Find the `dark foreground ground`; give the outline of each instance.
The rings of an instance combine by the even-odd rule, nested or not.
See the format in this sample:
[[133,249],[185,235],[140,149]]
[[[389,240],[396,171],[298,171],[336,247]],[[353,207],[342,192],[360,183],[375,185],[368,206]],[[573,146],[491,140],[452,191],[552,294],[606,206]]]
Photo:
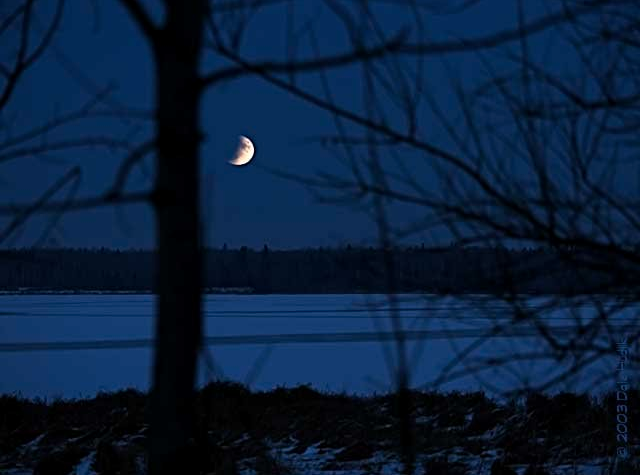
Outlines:
[[[597,399],[566,393],[551,397],[535,394],[521,400],[503,404],[492,401],[480,393],[411,393],[416,474],[439,475],[487,474],[492,475],[624,474],[639,473],[639,390],[628,394],[628,461],[616,463],[617,440],[616,401],[613,395]],[[319,393],[306,386],[253,393],[239,385],[228,383],[212,383],[199,392],[197,405],[200,434],[195,443],[202,474],[328,474],[345,475],[402,473],[399,455],[399,422],[395,397],[390,395],[362,398],[345,395]],[[0,396],[0,474],[136,474],[145,472],[146,416],[146,395],[132,389],[80,400],[32,401],[13,396]]]

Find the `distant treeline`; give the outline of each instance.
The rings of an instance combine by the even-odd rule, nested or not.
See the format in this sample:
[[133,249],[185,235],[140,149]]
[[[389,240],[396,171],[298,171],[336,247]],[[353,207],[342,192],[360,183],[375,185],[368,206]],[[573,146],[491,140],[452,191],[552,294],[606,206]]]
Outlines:
[[[290,250],[271,250],[266,246],[260,251],[244,247],[237,249],[206,249],[204,253],[205,264],[204,287],[209,288],[248,288],[257,293],[384,293],[393,288],[398,292],[463,293],[601,293],[637,291],[637,278],[625,273],[603,272],[587,254],[572,250],[548,249],[509,249],[501,247],[464,247],[454,245],[446,248],[432,249],[421,247],[396,248],[389,250],[355,247]],[[114,250],[102,249],[17,249],[0,251],[0,290],[10,291],[29,290],[58,290],[153,291],[155,283],[155,260],[153,250]],[[392,278],[385,272],[386,255],[392,259],[394,271]]]

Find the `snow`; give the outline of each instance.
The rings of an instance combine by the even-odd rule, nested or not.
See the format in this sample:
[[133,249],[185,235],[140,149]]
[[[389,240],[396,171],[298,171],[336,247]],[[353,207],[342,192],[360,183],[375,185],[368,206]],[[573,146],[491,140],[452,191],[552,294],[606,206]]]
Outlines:
[[415,422],[418,425],[424,425],[431,424],[436,420],[437,420],[439,416],[438,415],[434,415],[428,416],[422,415],[424,416],[420,416],[416,417]]
[[33,474],[33,470],[26,468],[12,468],[8,469],[4,469],[2,473],[4,475],[31,475]]
[[[385,475],[402,475],[403,466],[397,453],[380,450],[375,452],[368,459],[336,462],[336,458],[345,448],[328,448],[321,442],[310,445],[303,451],[298,450],[300,441],[291,436],[280,441],[265,440],[269,454],[287,473],[313,475],[364,475],[374,473]],[[490,475],[493,462],[504,457],[501,449],[488,449],[477,455],[473,455],[460,446],[455,446],[432,453],[418,454],[415,464],[414,475],[432,475],[425,472],[424,465],[430,459],[445,459],[450,463],[459,463],[466,467],[469,473],[480,475]],[[548,465],[543,467],[552,475],[602,475],[612,460],[604,457],[587,460],[578,460],[574,464]],[[96,454],[94,450],[78,462],[68,475],[97,475],[92,467]],[[242,475],[258,475],[254,465],[257,460],[250,458],[237,461],[238,472]],[[32,475],[31,469],[17,467],[1,471],[4,475]],[[140,435],[131,435],[122,439],[118,444],[123,446],[139,442]],[[136,459],[137,473],[145,474],[145,464],[143,455]],[[525,475],[528,465],[521,464],[509,466],[519,475]],[[21,449],[37,446],[43,435],[24,445]],[[249,434],[244,434],[231,443],[237,445],[248,439]]]
[[[299,454],[292,452],[297,444],[290,445],[274,444],[271,450],[271,455],[281,463],[291,469],[293,473],[311,475],[326,475],[330,473],[336,475],[363,475],[373,473],[384,475],[401,475],[403,471],[403,466],[397,457],[391,453],[380,451],[375,453],[368,459],[350,462],[342,462],[329,469],[325,466],[334,459],[343,449],[325,449],[319,448],[320,443],[309,446],[303,453]],[[415,471],[415,475],[423,475],[423,470],[418,466]]]
[[42,434],[41,434],[29,442],[22,445],[19,449],[19,450],[23,455],[28,453],[32,451],[33,450],[37,449],[38,445],[47,434],[46,432]]
[[552,475],[602,475],[609,464],[607,459],[596,459],[594,460],[589,460],[574,465],[570,464],[560,465],[552,468]]
[[[264,345],[249,345],[209,347],[209,352],[219,370],[211,374],[203,364],[199,375],[201,383],[213,378],[227,378],[244,381],[259,358],[265,360],[262,370],[252,383],[253,389],[270,389],[278,385],[311,384],[318,389],[361,394],[385,392],[391,388],[384,348],[392,349],[392,343],[332,343],[273,345],[267,358]],[[78,295],[0,295],[0,343],[126,339],[152,339],[154,296],[132,294]],[[204,304],[205,334],[215,336],[331,332],[373,332],[380,325],[384,331],[390,331],[385,295],[206,295]],[[94,396],[97,392],[130,387],[148,390],[150,382],[151,349],[136,349],[27,352],[21,353],[0,353],[3,376],[0,380],[0,393],[19,393],[24,396],[45,398]],[[498,301],[472,302],[415,295],[400,296],[403,326],[415,330],[455,330],[485,328],[511,316],[507,306]],[[463,338],[456,340],[431,340],[427,342],[408,342],[409,350],[413,355],[423,345],[423,357],[416,361],[412,383],[420,387],[436,379],[440,370],[474,338]],[[537,363],[513,361],[505,371],[497,368],[479,375],[500,388],[513,388],[523,382],[519,377],[528,374],[531,382],[563,371],[565,363],[554,361]],[[480,356],[509,356],[522,349],[536,351],[544,343],[536,337],[490,339],[471,356],[472,363]],[[481,382],[473,376],[467,376],[439,386],[441,390],[478,390]],[[599,391],[592,379],[581,373],[571,384],[570,389]],[[639,304],[634,304],[617,315],[618,321],[638,321]],[[587,374],[597,375],[612,370],[612,361],[601,361],[586,369]],[[558,313],[550,315],[551,325],[569,324],[560,318],[569,317]],[[591,308],[579,308],[585,319],[592,316]]]
[[69,475],[96,475],[95,471],[91,469],[91,464],[92,466],[96,453],[95,451],[89,454],[80,461],[72,471]]
[[[294,472],[309,475],[362,475],[373,473],[384,475],[401,475],[403,471],[403,466],[397,455],[390,452],[380,451],[374,453],[372,457],[364,460],[338,463],[330,469],[323,467],[328,463],[343,449],[320,449],[318,444],[312,445],[300,454],[293,452],[296,444],[278,444],[273,444],[271,452],[272,456]],[[469,473],[474,473],[480,475],[490,475],[492,463],[503,455],[499,450],[488,450],[479,455],[473,455],[466,452],[459,446],[446,451],[429,454],[419,454],[414,469],[415,475],[431,475],[424,472],[423,463],[430,458],[446,456],[449,462],[462,462],[468,467]],[[551,475],[602,475],[604,468],[608,466],[608,459],[596,459],[583,461],[574,465],[546,466]],[[510,466],[519,475],[523,475],[529,466],[523,464]],[[239,467],[239,473],[243,475],[256,475],[255,471],[249,467]]]
[[319,449],[317,444],[309,446],[302,454],[291,453],[297,445],[283,446],[276,443],[269,452],[276,459],[302,473],[310,473],[323,472],[322,468],[327,462],[332,461],[334,457],[341,449]]

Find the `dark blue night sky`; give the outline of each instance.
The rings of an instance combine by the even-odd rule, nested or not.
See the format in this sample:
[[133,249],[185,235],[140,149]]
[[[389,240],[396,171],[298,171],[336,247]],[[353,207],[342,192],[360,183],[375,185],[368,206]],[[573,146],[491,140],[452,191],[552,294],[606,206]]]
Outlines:
[[[272,175],[259,165],[304,175],[326,172],[343,172],[334,154],[305,138],[335,133],[331,115],[284,93],[259,78],[247,77],[216,86],[206,92],[202,105],[203,131],[206,137],[202,147],[203,202],[205,206],[205,237],[207,245],[285,248],[370,243],[376,236],[375,226],[367,215],[355,207],[322,203],[304,186]],[[67,3],[62,26],[45,58],[26,74],[3,118],[15,133],[74,109],[90,99],[89,88],[114,86],[109,103],[137,110],[151,110],[154,96],[153,66],[148,46],[118,2],[90,2],[75,0]],[[106,190],[124,153],[100,148],[84,148],[6,162],[0,170],[0,197],[2,202],[24,202],[30,200],[74,164],[82,165],[83,175],[79,196],[87,196]],[[65,217],[48,241],[61,246],[153,247],[154,225],[151,209],[141,205],[73,213]],[[428,37],[438,40],[475,37],[517,24],[517,1],[483,1],[460,13],[445,16],[423,12]],[[285,58],[285,5],[276,5],[250,18],[241,48],[247,58]],[[295,3],[295,24],[302,25],[312,17],[321,49],[328,54],[350,47],[344,30],[322,2],[303,0]],[[103,118],[79,121],[47,140],[106,135],[136,142],[150,135],[150,123]],[[350,67],[333,71],[329,75],[335,100],[350,109],[361,110],[363,86],[358,68]],[[426,82],[446,113],[457,116],[451,80],[440,57],[425,62]],[[573,69],[573,59],[546,34],[537,36],[533,44],[535,55],[564,69]],[[477,54],[449,55],[448,66],[465,85],[485,75]],[[228,165],[240,134],[249,136],[256,145],[256,156],[251,166],[236,168]],[[375,2],[390,33],[413,25],[407,10]],[[34,219],[9,245],[32,245],[46,223],[46,218]],[[402,149],[398,150],[410,167],[430,185],[430,175],[426,160]],[[449,145],[427,114],[419,117],[419,132],[445,146]],[[129,177],[128,188],[144,188],[150,184],[154,166],[151,158],[146,161],[148,176],[139,168]],[[402,224],[421,217],[421,209],[397,206],[391,209],[393,221]],[[534,18],[554,8],[557,2],[528,1],[528,16]],[[483,52],[500,71],[507,62],[496,59],[517,45],[510,44],[497,51]],[[313,92],[321,92],[319,76],[299,76],[298,83]],[[203,72],[226,64],[220,59],[205,55]],[[629,175],[622,185],[633,192],[639,189],[638,177]],[[298,50],[299,57],[309,57],[312,49],[303,40]],[[439,236],[419,234],[410,239],[415,242],[429,241]],[[47,12],[41,9],[39,14],[44,24]],[[147,3],[153,11],[155,1]]]

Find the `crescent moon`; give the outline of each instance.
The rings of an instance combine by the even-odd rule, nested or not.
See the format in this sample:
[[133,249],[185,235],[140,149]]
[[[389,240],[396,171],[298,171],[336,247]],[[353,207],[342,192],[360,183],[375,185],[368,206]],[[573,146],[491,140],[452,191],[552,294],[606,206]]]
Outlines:
[[239,138],[239,143],[237,149],[233,158],[227,162],[232,165],[237,166],[242,166],[248,164],[252,159],[254,155],[255,149],[253,144],[251,140],[247,137],[241,135]]

